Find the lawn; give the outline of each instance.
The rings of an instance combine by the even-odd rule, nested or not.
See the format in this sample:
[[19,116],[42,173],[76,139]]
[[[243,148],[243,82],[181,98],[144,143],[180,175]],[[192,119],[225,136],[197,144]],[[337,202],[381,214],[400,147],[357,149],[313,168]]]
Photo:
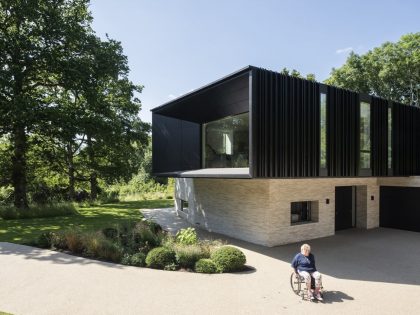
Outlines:
[[38,235],[47,231],[55,231],[65,229],[71,227],[77,227],[83,230],[98,230],[104,227],[109,226],[124,220],[138,220],[142,218],[142,214],[139,210],[143,208],[160,208],[173,206],[173,200],[154,200],[126,201],[113,204],[108,204],[91,206],[77,207],[79,215],[32,219],[8,220],[0,219],[0,242],[10,242],[24,244],[30,243],[37,239]]

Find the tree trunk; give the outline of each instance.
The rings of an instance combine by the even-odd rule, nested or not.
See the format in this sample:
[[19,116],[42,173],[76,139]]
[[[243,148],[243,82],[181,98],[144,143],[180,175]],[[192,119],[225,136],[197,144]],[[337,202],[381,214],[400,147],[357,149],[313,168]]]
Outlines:
[[97,177],[95,172],[92,172],[90,176],[90,187],[91,195],[90,193],[91,199],[93,201],[97,199],[98,191],[98,186]]
[[67,143],[67,156],[68,170],[69,190],[69,200],[71,201],[75,200],[75,171],[73,158],[73,154],[72,147],[71,143]]
[[98,192],[98,188],[97,175],[95,169],[95,157],[92,142],[91,136],[89,134],[87,137],[88,154],[89,158],[89,162],[91,170],[90,179],[90,199],[93,201],[97,199]]
[[27,136],[25,132],[25,127],[22,125],[16,125],[13,130],[12,139],[14,146],[14,151],[12,157],[12,182],[14,190],[14,205],[18,208],[28,208],[27,190],[26,165]]

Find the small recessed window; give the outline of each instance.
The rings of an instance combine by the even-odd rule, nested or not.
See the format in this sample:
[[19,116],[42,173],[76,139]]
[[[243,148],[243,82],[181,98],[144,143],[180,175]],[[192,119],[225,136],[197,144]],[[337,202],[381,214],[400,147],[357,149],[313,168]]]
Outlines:
[[308,222],[314,222],[318,221],[318,201],[300,201],[298,202],[292,202],[291,205],[291,224],[296,224]]
[[186,211],[188,210],[188,201],[187,201],[180,199],[181,203],[180,210],[185,212]]

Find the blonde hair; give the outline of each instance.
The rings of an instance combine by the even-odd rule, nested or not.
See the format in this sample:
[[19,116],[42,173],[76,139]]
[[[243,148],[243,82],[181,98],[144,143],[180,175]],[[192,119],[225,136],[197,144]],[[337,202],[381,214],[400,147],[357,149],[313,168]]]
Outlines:
[[305,251],[306,250],[311,251],[311,249],[310,245],[306,244],[303,244],[301,247],[301,252]]

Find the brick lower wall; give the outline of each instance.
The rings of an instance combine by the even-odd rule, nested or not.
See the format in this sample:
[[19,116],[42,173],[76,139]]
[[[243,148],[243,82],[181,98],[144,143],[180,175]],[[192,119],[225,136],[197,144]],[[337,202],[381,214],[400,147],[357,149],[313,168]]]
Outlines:
[[[306,179],[228,179],[180,178],[175,181],[175,207],[180,214],[180,199],[188,200],[189,208],[187,213],[182,212],[183,216],[190,222],[208,230],[265,246],[273,246],[333,235],[335,231],[335,186],[357,186],[356,227],[365,228],[374,228],[379,226],[379,185],[420,186],[420,179],[416,177],[406,177],[402,178],[328,178]],[[297,201],[316,201],[317,222],[306,223],[297,225],[291,225],[291,218],[290,203]],[[330,203],[325,203],[328,198]]]

